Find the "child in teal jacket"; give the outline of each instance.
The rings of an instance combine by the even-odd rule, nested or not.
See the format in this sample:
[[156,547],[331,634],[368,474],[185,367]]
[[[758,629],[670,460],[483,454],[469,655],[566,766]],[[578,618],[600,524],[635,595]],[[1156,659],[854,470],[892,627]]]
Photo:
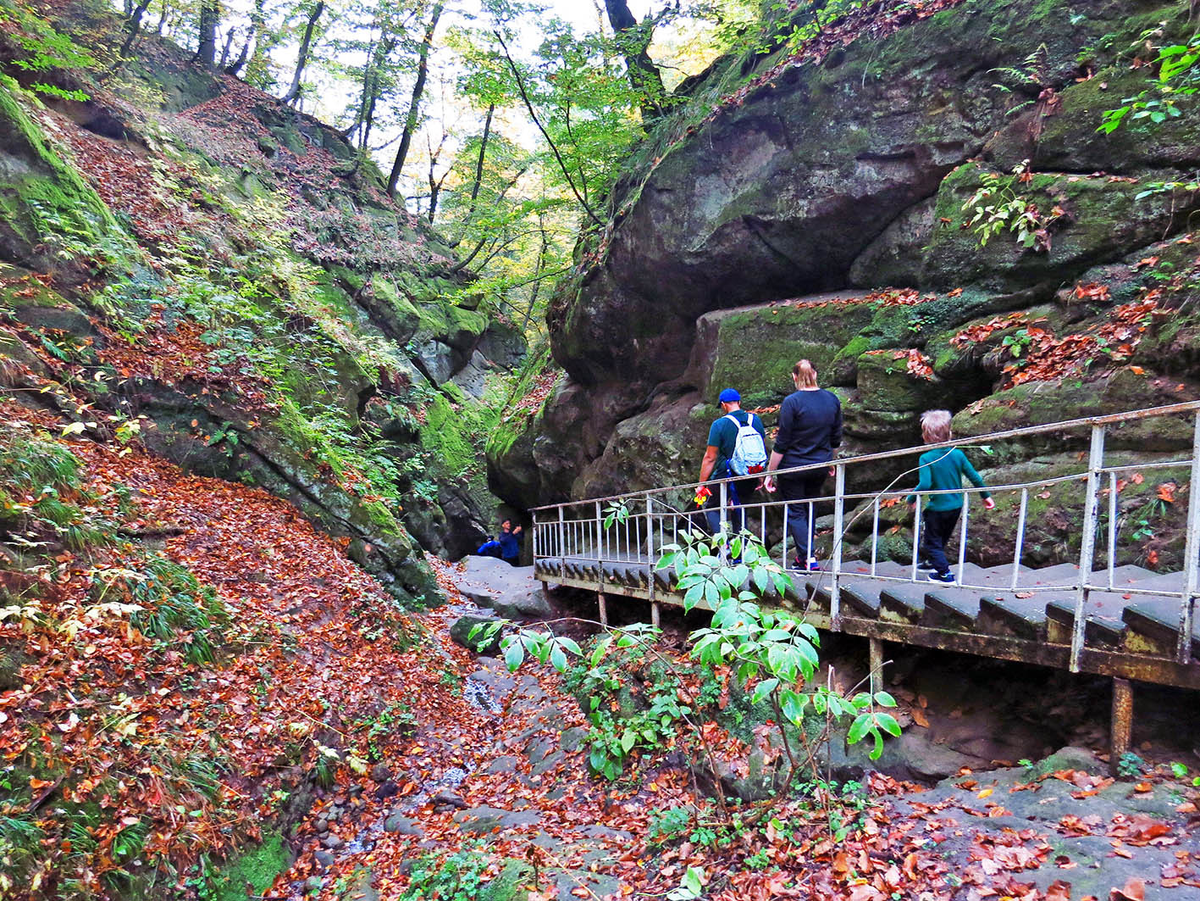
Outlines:
[[[975,487],[985,487],[985,482],[961,450],[942,448],[925,452],[919,459],[919,481],[917,491],[948,491],[928,496],[922,519],[921,544],[919,550],[920,568],[927,572],[929,581],[950,584],[956,582],[945,554],[945,548],[961,515],[964,499],[962,491],[950,493],[948,489],[961,489],[964,475]],[[929,410],[921,416],[922,437],[927,444],[943,443],[951,439],[951,414],[946,410]],[[993,509],[995,504],[988,492],[982,492],[986,509]],[[908,496],[908,502],[915,510],[917,498],[916,494]]]

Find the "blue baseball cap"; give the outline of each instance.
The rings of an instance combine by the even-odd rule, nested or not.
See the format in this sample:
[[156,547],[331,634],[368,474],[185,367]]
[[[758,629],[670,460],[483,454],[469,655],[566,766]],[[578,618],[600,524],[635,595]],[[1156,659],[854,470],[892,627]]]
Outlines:
[[740,394],[736,389],[730,388],[726,388],[721,391],[719,397],[719,403],[740,402]]

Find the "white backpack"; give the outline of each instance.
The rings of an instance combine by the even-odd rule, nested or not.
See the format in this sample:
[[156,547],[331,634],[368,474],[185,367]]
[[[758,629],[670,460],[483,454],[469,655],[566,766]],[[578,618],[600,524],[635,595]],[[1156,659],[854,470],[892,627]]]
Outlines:
[[731,413],[725,417],[732,421],[738,429],[733,454],[729,462],[730,470],[737,476],[745,476],[759,473],[765,470],[768,459],[763,438],[754,425],[755,414],[749,412],[747,422],[744,426]]

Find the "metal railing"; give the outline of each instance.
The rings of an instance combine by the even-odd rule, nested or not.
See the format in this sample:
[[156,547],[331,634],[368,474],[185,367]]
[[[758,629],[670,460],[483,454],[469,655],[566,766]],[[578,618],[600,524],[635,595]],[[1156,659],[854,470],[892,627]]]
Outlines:
[[[922,507],[933,494],[962,493],[964,502],[958,528],[957,587],[989,591],[997,585],[973,585],[964,576],[971,536],[972,500],[985,491],[996,497],[1015,495],[1016,521],[1013,539],[1011,591],[1074,593],[1070,670],[1077,673],[1085,642],[1090,595],[1118,590],[1115,577],[1122,527],[1118,496],[1127,483],[1121,474],[1175,469],[1189,472],[1182,579],[1177,586],[1137,588],[1138,594],[1179,600],[1179,631],[1175,659],[1183,665],[1191,661],[1193,610],[1198,591],[1198,559],[1200,552],[1200,501],[1191,487],[1200,484],[1200,401],[1114,414],[1050,423],[935,444],[844,458],[825,463],[776,471],[775,477],[832,470],[833,493],[801,501],[787,501],[775,496],[741,505],[731,505],[729,483],[744,480],[735,477],[666,487],[538,507],[531,510],[534,564],[547,560],[565,581],[569,564],[582,563],[598,567],[597,590],[604,592],[604,565],[654,565],[666,545],[678,543],[684,530],[697,527],[702,512],[671,501],[680,493],[690,497],[702,484],[714,489],[716,515],[722,529],[729,529],[735,517],[768,548],[775,533],[781,534],[780,564],[788,568],[790,520],[806,505],[811,544],[818,511],[832,508],[832,548],[821,576],[829,578],[829,615],[833,630],[840,629],[842,618],[841,589],[847,574],[842,552],[848,528],[870,515],[869,578],[910,584],[920,580],[918,569]],[[942,491],[916,491],[917,455],[936,449],[1018,442],[1033,436],[1063,435],[1088,430],[1086,467],[1066,474],[1018,482]],[[1021,584],[1032,497],[1083,484],[1077,510],[1082,512],[1077,575],[1063,583]],[[1112,431],[1136,422],[1185,415],[1192,417],[1190,456],[1130,463],[1106,463],[1106,438]],[[881,572],[879,558],[883,511],[912,495],[917,495],[910,561],[903,576]],[[904,460],[912,464],[879,491],[846,491],[859,474]],[[1106,566],[1094,571],[1098,536],[1103,531]],[[656,580],[652,571],[646,581],[650,601],[656,601]],[[863,475],[861,482],[870,483],[873,476]]]

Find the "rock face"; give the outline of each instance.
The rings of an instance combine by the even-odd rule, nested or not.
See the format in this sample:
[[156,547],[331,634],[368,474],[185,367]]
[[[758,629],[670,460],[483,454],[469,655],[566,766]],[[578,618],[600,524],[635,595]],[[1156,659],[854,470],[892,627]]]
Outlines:
[[[717,63],[679,115],[648,138],[614,192],[607,230],[581,242],[580,264],[556,297],[549,321],[555,361],[566,371],[545,403],[489,445],[490,483],[508,501],[528,506],[694,479],[720,388],[738,386],[750,407],[772,407],[789,392],[791,364],[807,356],[844,403],[847,451],[919,443],[918,414],[931,406],[951,408],[959,434],[1076,415],[1072,390],[1089,413],[1150,406],[1174,390],[1176,399],[1195,397],[1200,367],[1187,338],[1192,327],[1160,312],[1183,304],[1191,289],[1154,293],[1175,273],[1191,269],[1194,255],[1174,238],[1187,230],[1196,195],[1146,188],[1180,179],[1200,154],[1200,123],[1191,115],[1105,137],[1095,132],[1104,111],[1145,86],[1145,75],[1114,51],[1161,21],[1165,40],[1187,33],[1186,12],[1157,0],[965,0],[879,37],[864,36],[822,60],[742,57]],[[1075,335],[1094,338],[1148,299],[1152,302],[1127,347],[1113,357],[1101,350],[1057,371],[1021,356],[1039,329],[1055,342]],[[989,214],[1009,203],[1034,214],[1044,232],[1032,249],[1005,230],[983,244],[963,205],[983,187]],[[1032,66],[1036,59],[1038,88],[997,89],[1002,70]],[[1183,437],[1154,435],[1156,450],[1178,447]],[[752,84],[729,101],[741,71]],[[1017,386],[1013,366],[1036,373]],[[1051,100],[1028,105],[1044,87]],[[898,473],[878,472],[880,485]]]

